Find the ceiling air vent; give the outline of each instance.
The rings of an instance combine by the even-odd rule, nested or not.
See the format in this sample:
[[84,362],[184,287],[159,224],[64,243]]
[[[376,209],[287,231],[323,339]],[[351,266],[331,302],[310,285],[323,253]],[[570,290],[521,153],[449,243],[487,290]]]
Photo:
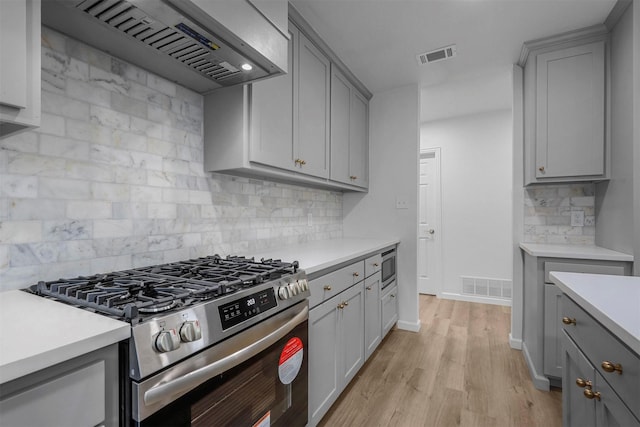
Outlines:
[[416,55],[417,60],[420,65],[424,65],[444,60],[449,59],[456,56],[456,45],[452,45],[444,47],[428,52]]

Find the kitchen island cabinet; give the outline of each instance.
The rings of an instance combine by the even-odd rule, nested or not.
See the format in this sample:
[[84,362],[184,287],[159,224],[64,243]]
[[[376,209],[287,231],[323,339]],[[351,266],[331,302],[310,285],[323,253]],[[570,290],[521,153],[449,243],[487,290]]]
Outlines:
[[524,107],[525,121],[525,185],[547,183],[603,180],[609,177],[610,152],[607,125],[607,40],[607,31],[604,25],[525,43],[520,64],[524,66],[525,103]]
[[41,103],[41,13],[40,0],[28,0],[24,1],[0,1],[0,137],[36,127],[40,125],[41,113],[40,109]]
[[586,246],[550,245],[524,243],[520,245],[524,252],[524,309],[523,352],[536,388],[548,391],[551,385],[560,385],[562,376],[562,342],[561,327],[558,322],[562,308],[560,291],[550,279],[550,271],[560,271],[618,275],[629,275],[631,271],[632,256],[602,248]]
[[563,351],[563,426],[608,426],[612,425],[631,426],[640,426],[640,357],[640,312],[637,305],[640,300],[640,278],[630,277],[553,272],[550,278],[562,292],[563,316],[558,322],[562,327]]

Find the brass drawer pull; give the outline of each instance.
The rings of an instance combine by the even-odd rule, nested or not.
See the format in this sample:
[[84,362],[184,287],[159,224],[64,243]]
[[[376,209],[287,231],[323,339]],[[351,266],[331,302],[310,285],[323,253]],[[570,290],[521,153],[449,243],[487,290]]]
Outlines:
[[586,398],[591,399],[595,399],[599,401],[601,400],[601,393],[592,391],[590,388],[586,388],[583,393]]
[[372,290],[372,287],[371,286],[367,286],[366,289],[367,290]]
[[344,306],[348,306],[348,304],[349,306],[348,301],[344,301],[346,302],[343,302]]
[[376,262],[374,262],[373,265],[374,267],[378,267],[380,265]]
[[602,369],[607,372],[609,373],[618,372],[619,375],[621,375],[623,371],[622,366],[621,364],[617,363],[615,364],[609,361],[603,361],[601,365]]
[[340,309],[344,309],[345,305],[344,303],[339,303],[341,304],[338,304],[337,308]]
[[592,387],[592,382],[589,380],[585,380],[581,378],[577,378],[576,380],[576,384],[578,387],[585,388],[585,387],[590,388]]
[[544,166],[540,166],[538,169],[539,171],[543,173],[545,172],[545,168]]
[[332,289],[333,288],[329,285],[326,285],[322,288],[326,291],[331,291]]
[[576,319],[567,317],[563,317],[562,320],[562,322],[566,325],[576,325]]
[[354,272],[353,275],[355,277],[359,277],[359,273],[358,272]]

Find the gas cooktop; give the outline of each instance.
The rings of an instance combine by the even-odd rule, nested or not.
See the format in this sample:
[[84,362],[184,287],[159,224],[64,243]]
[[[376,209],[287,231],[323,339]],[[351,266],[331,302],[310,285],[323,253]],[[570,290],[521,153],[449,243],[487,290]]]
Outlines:
[[218,255],[135,269],[45,282],[43,281],[29,288],[31,292],[99,313],[107,315],[135,324],[159,313],[171,312],[191,306],[200,302],[212,300],[296,273],[298,269],[298,262],[287,263],[280,260],[259,260],[236,256],[228,256],[223,258]]

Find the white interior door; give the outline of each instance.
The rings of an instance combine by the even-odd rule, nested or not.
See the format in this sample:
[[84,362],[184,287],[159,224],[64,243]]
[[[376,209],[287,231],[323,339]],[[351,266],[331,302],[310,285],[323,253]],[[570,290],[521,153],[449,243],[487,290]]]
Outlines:
[[440,288],[441,245],[440,220],[441,205],[440,184],[440,149],[436,148],[420,152],[419,194],[418,257],[418,289],[419,293],[438,295]]

